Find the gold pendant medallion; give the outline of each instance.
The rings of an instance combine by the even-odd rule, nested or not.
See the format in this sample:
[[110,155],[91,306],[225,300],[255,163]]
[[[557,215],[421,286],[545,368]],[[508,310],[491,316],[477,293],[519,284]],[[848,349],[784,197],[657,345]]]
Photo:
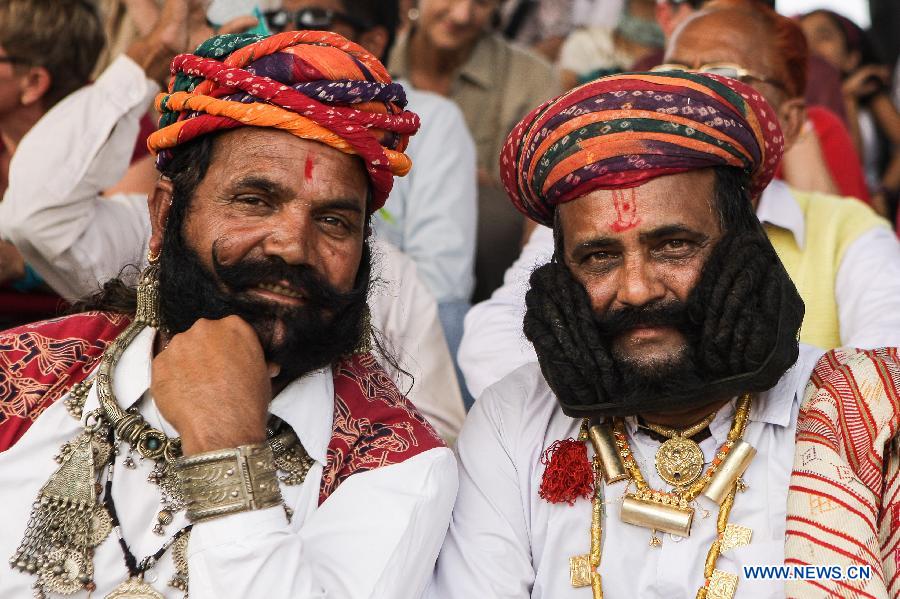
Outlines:
[[133,577],[125,581],[104,598],[107,599],[165,599],[165,597],[142,579]]
[[672,486],[683,487],[691,484],[701,477],[705,460],[702,451],[697,443],[685,437],[677,436],[664,442],[656,453],[655,462],[656,468],[661,478]]
[[575,556],[569,558],[570,574],[570,581],[572,586],[576,588],[591,586],[591,569],[590,556],[587,554]]

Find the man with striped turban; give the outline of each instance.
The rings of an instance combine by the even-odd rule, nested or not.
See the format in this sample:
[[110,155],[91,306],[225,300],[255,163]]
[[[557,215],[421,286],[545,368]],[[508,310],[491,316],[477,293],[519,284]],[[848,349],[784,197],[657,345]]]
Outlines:
[[374,56],[335,33],[305,31],[264,37],[248,34],[220,35],[173,60],[170,88],[157,97],[161,128],[148,140],[162,175],[149,199],[151,229],[148,262],[136,290],[115,279],[90,301],[93,310],[0,333],[0,496],[7,515],[0,546],[11,568],[0,577],[0,597],[19,597],[27,593],[122,597],[222,597],[419,597],[444,537],[456,488],[454,456],[374,360],[366,297],[373,278],[369,244],[370,218],[384,203],[394,179],[411,168],[404,150],[419,118],[405,109],[404,93]]
[[556,249],[550,262],[533,270],[523,328],[540,362],[522,366],[485,391],[470,412],[457,445],[461,482],[448,536],[438,561],[431,596],[451,599],[475,596],[566,599],[775,597],[784,595],[784,579],[757,579],[744,567],[773,564],[838,566],[826,581],[790,582],[789,595],[814,598],[826,589],[834,595],[896,596],[895,558],[900,459],[888,450],[900,420],[900,368],[895,350],[824,352],[797,342],[805,307],[753,211],[751,202],[769,182],[783,150],[782,134],[772,108],[754,88],[719,75],[669,72],[625,74],[601,78],[548,102],[531,112],[509,135],[501,159],[504,187],[516,208],[536,222],[552,227]]

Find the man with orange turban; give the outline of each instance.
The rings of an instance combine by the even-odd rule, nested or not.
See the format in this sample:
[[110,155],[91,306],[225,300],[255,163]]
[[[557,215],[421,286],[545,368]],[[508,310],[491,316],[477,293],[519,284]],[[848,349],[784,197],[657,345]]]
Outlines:
[[11,568],[0,577],[0,597],[18,597],[29,593],[116,597],[239,597],[419,597],[444,537],[457,484],[453,454],[374,360],[366,297],[373,278],[369,243],[371,214],[383,205],[394,179],[411,168],[404,151],[419,119],[405,109],[404,93],[374,56],[335,33],[287,32],[269,37],[246,34],[217,36],[173,60],[170,89],[159,95],[160,129],[148,140],[162,175],[149,199],[150,219],[149,257],[136,290],[118,278],[80,307],[89,311],[0,333],[0,499],[7,513],[0,546]]
[[[552,259],[532,272],[523,329],[538,357],[489,387],[476,401],[457,442],[461,487],[430,591],[434,598],[502,597],[571,599],[696,597],[700,599],[743,597],[896,596],[900,498],[900,460],[892,443],[900,425],[900,367],[895,350],[824,352],[797,342],[805,306],[752,209],[752,201],[770,181],[783,149],[782,134],[773,110],[760,93],[741,82],[713,74],[664,72],[625,74],[602,78],[545,103],[526,116],[508,137],[500,162],[506,191],[518,211],[553,230],[555,249]],[[825,576],[800,568],[755,575],[754,566],[834,566]]]

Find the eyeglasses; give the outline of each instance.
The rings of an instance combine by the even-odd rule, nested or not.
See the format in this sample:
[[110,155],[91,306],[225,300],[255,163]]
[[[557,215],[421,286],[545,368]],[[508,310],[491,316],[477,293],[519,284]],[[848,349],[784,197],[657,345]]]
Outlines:
[[338,11],[318,8],[306,8],[295,11],[281,10],[264,11],[263,15],[269,28],[274,32],[280,32],[286,30],[290,27],[299,30],[330,30],[336,22],[348,25],[358,32],[366,31],[372,28],[372,24],[366,21]]
[[697,68],[692,68],[682,64],[674,63],[665,63],[657,66],[650,70],[654,72],[669,71],[681,71],[714,74],[738,80],[747,83],[754,81],[766,83],[786,92],[785,84],[775,79],[765,77],[759,74],[732,63],[710,63],[702,65]]

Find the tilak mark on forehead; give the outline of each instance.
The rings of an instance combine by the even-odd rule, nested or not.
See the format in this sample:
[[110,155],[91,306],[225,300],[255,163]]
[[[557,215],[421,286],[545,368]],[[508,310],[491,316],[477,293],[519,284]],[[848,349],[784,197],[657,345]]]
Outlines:
[[635,227],[640,223],[640,219],[637,213],[637,196],[635,188],[625,190],[616,189],[612,191],[614,205],[617,215],[617,219],[609,226],[612,230],[618,233],[625,232]]

